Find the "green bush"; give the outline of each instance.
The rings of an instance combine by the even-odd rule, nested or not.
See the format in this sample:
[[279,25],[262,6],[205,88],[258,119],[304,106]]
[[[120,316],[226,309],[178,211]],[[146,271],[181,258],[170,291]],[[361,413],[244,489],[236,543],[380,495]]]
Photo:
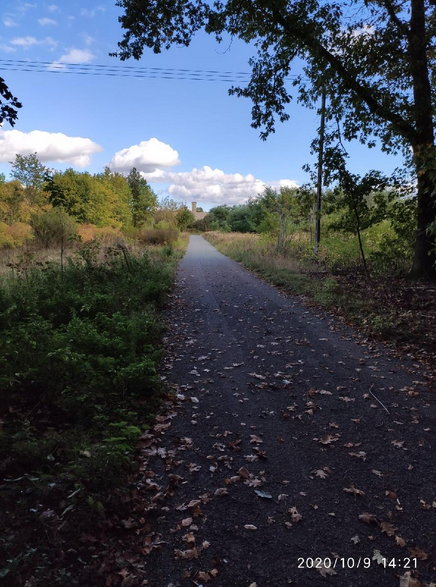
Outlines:
[[[96,252],[88,247],[77,259],[72,259],[63,267],[49,265],[0,282],[0,411],[4,415],[0,435],[0,468],[8,480],[0,522],[5,530],[0,541],[11,564],[0,570],[9,580],[18,566],[23,577],[37,566],[46,583],[53,564],[50,545],[53,538],[46,525],[54,524],[57,544],[69,540],[103,520],[109,508],[121,508],[122,498],[113,489],[126,485],[126,475],[133,470],[136,441],[157,407],[162,384],[157,375],[157,364],[160,359],[159,343],[161,331],[158,312],[172,283],[177,255],[156,255],[155,261],[148,254],[137,258],[128,254],[108,255],[105,262],[97,262]],[[25,559],[20,555],[28,548],[35,548],[31,557]],[[51,516],[48,522],[41,513]]]
[[45,247],[61,245],[66,246],[69,240],[77,235],[77,225],[74,219],[67,214],[62,208],[53,208],[46,211],[37,213],[32,215],[30,223],[36,239],[41,245]]

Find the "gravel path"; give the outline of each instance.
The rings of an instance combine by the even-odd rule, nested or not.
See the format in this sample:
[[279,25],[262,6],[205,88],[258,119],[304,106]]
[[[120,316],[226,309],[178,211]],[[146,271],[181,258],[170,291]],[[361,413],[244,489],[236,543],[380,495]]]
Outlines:
[[138,512],[141,524],[131,545],[130,561],[136,565],[137,578],[130,584],[160,587],[194,585],[281,587],[287,585],[388,586],[429,584],[431,575],[432,476],[432,396],[423,376],[407,359],[401,364],[380,347],[367,345],[356,333],[263,282],[220,253],[200,236],[192,236],[186,256],[179,265],[177,286],[168,311],[166,378],[174,390],[174,399],[142,440],[142,474],[138,482]]

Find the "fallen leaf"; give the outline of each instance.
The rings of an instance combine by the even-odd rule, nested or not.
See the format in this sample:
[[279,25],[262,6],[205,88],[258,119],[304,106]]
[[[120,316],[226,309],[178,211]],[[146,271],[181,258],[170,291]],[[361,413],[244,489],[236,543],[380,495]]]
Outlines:
[[337,574],[337,573],[333,568],[325,566],[326,565],[322,564],[321,565],[316,567],[316,568],[320,574],[324,577],[328,576],[328,575],[332,576]]
[[244,479],[246,479],[250,478],[250,474],[248,470],[244,467],[241,467],[238,471],[239,476]]
[[381,530],[389,536],[391,536],[395,535],[395,530],[396,532],[397,528],[393,526],[394,525],[389,522],[381,522],[380,525]]
[[180,550],[178,549],[174,550],[175,557],[180,559],[191,560],[195,558],[198,558],[199,554],[199,552],[198,548],[194,548],[192,549],[184,550]]
[[404,575],[400,576],[400,582],[399,587],[422,587],[422,583],[418,580],[413,577],[412,576],[410,571],[407,571]]
[[254,525],[250,524],[246,524],[245,526],[244,524],[244,528],[247,530],[249,530],[253,531],[257,530],[257,527]]
[[427,560],[429,555],[424,551],[417,547],[410,547],[412,548],[408,548],[408,552],[410,553],[411,557],[415,557],[419,559],[420,560]]
[[365,495],[365,492],[355,487],[353,483],[351,486],[347,488],[343,488],[343,491],[349,493],[356,495]]
[[196,540],[195,536],[192,532],[188,532],[190,533],[185,534],[182,538],[184,541],[193,546],[194,545]]
[[395,537],[395,541],[398,546],[403,547],[406,545],[406,541],[400,536],[396,535]]
[[326,471],[322,469],[319,469],[314,471],[315,476],[320,478],[324,479],[328,477],[328,475]]
[[255,435],[250,435],[250,444],[262,444],[263,442],[263,441],[259,436]]
[[377,519],[376,515],[372,514],[373,513],[364,512],[358,516],[360,520],[364,522],[369,524],[373,523],[377,523],[378,520]]
[[372,472],[374,474],[378,476],[379,477],[383,477],[383,473],[381,471],[373,469]]
[[219,488],[215,490],[214,495],[217,496],[221,496],[226,495],[228,494],[228,490],[225,488]]
[[358,544],[360,541],[360,539],[358,535],[356,535],[352,537],[351,540],[354,544]]
[[187,527],[191,525],[193,520],[192,517],[188,517],[184,519],[181,522],[182,527]]
[[379,550],[375,549],[373,552],[373,555],[372,560],[374,560],[380,565],[385,565],[386,557],[385,557],[381,554]]
[[298,511],[296,507],[294,506],[288,509],[288,513],[292,514],[291,515],[292,521],[293,523],[297,523],[301,521],[303,517]]
[[340,435],[338,434],[334,435],[329,434],[325,435],[318,441],[322,444],[325,445],[326,445],[330,444],[339,440]]
[[241,477],[239,475],[237,476],[233,476],[229,478],[224,479],[224,483],[227,485],[232,484],[238,481],[240,481]]
[[358,451],[356,452],[349,452],[348,454],[357,458],[362,458],[360,459],[366,460],[367,453],[364,451]]
[[249,375],[260,380],[265,380],[266,378],[265,376],[255,373],[249,373]]
[[395,441],[391,441],[391,444],[397,448],[403,448],[404,442],[406,441],[402,441],[394,440]]

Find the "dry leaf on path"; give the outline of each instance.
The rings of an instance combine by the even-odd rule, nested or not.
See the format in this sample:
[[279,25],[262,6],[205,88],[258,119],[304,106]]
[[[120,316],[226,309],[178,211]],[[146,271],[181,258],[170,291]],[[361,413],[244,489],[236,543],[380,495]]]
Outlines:
[[316,568],[317,570],[323,577],[336,575],[337,573],[333,568],[325,566],[323,563],[321,566],[317,566]]
[[378,522],[376,515],[368,512],[364,512],[358,516],[360,520],[364,522],[369,524]]
[[288,509],[288,513],[292,514],[291,515],[292,521],[293,523],[297,523],[301,521],[303,518],[304,517],[300,514],[295,506],[292,507]]
[[353,483],[351,486],[347,488],[343,488],[343,491],[349,493],[356,495],[365,495],[365,492],[355,487]]
[[410,571],[407,571],[404,575],[400,576],[400,582],[399,587],[422,587],[422,583],[417,579],[413,578]]

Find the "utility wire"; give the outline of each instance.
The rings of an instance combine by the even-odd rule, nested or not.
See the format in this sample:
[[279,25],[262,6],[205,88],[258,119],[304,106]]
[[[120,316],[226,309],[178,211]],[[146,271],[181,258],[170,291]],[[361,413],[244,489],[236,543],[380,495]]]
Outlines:
[[[87,64],[22,60],[0,59],[0,70],[23,72],[42,73],[68,74],[93,76],[126,77],[153,79],[183,80],[194,81],[248,82],[251,77],[248,72],[207,70],[180,68],[165,68],[121,65],[114,66],[99,64]],[[298,76],[290,76],[291,79]]]

